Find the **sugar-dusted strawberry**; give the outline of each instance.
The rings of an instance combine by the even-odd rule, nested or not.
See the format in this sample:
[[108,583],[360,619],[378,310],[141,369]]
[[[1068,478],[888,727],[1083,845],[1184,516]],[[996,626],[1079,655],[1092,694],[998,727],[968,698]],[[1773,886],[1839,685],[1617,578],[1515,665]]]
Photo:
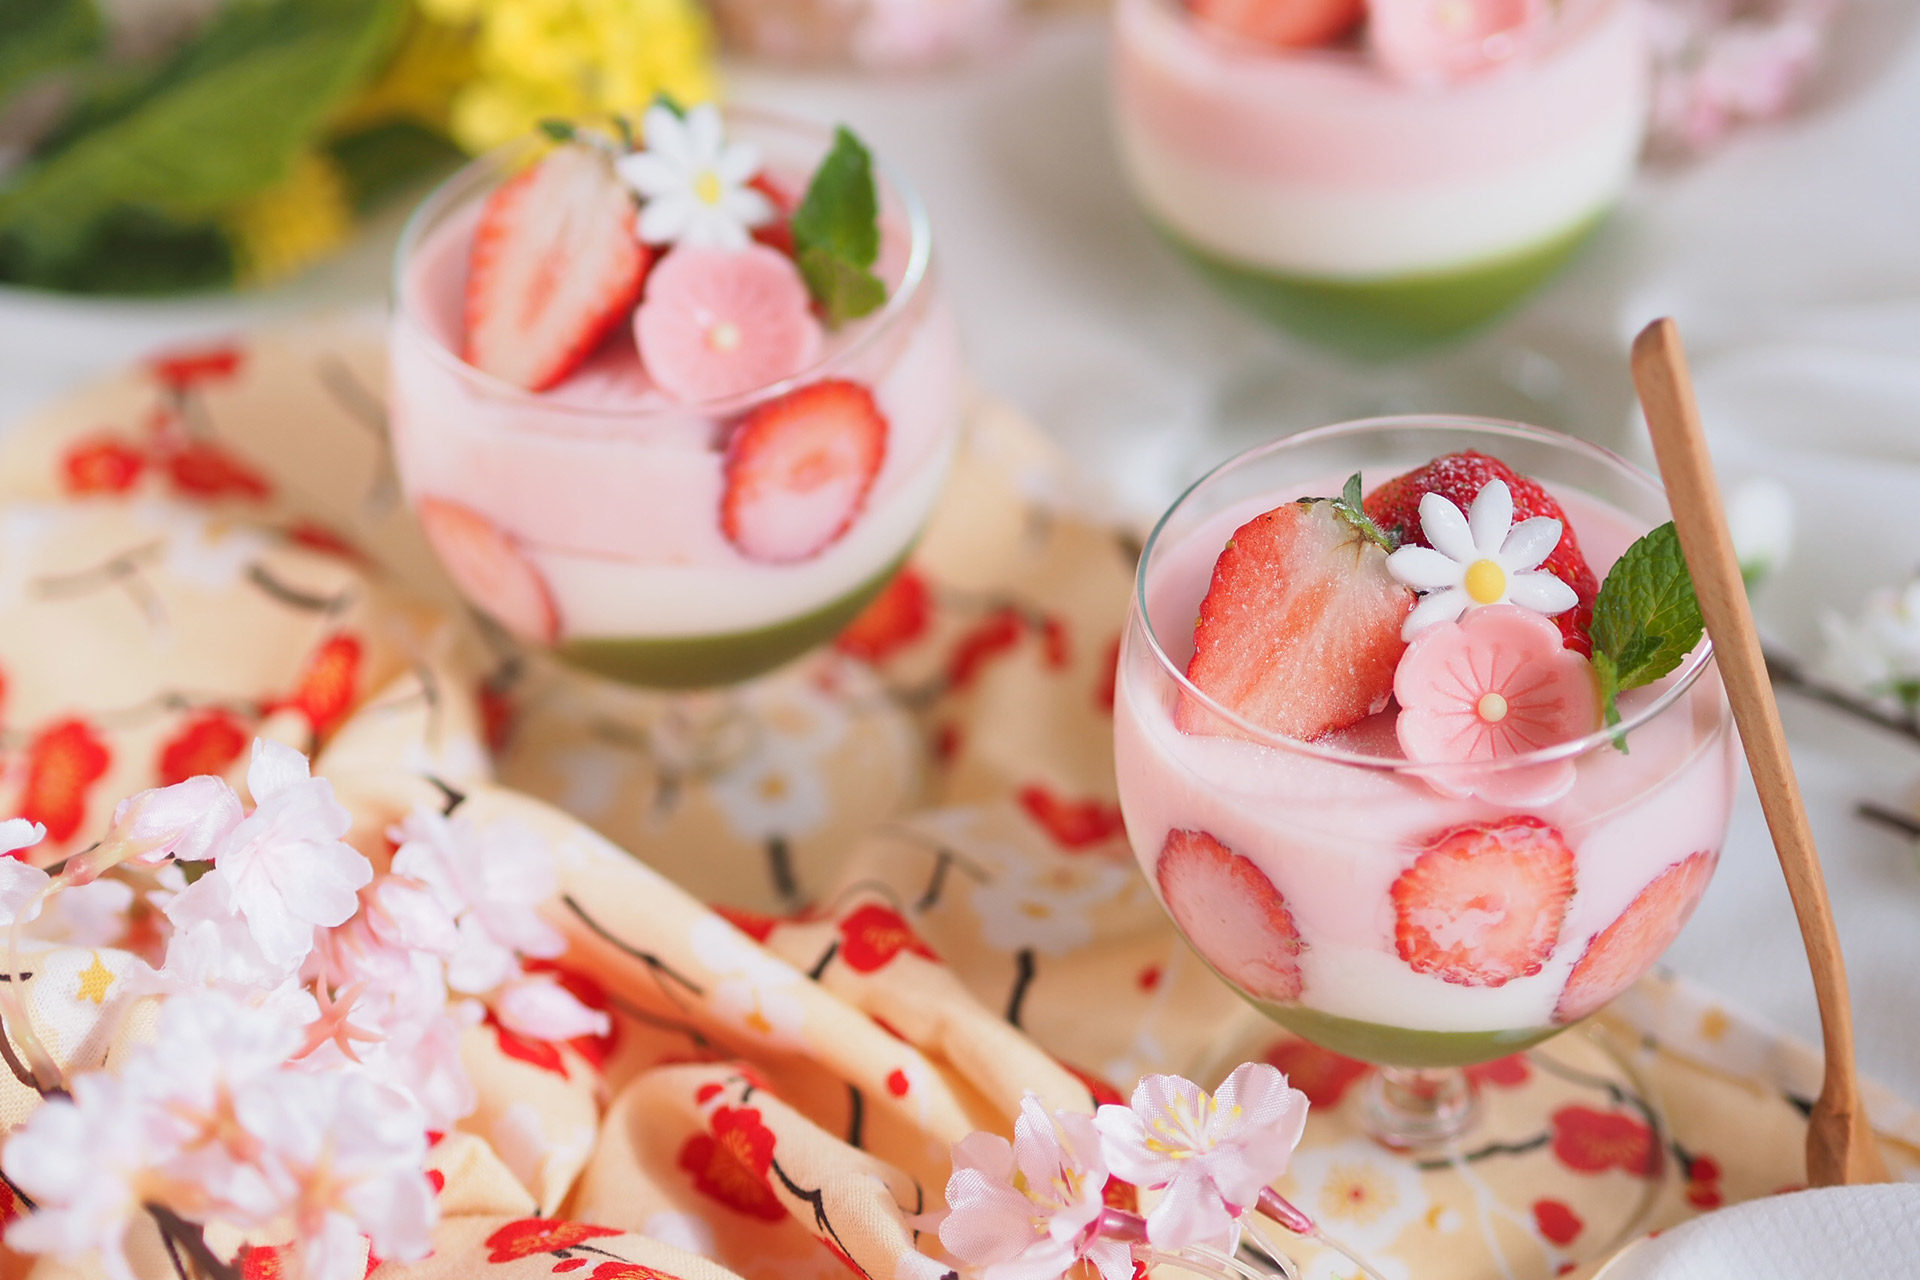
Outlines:
[[634,203],[604,155],[587,145],[563,145],[494,190],[483,207],[470,252],[465,304],[465,360],[477,368],[523,389],[539,391],[559,383],[591,355],[611,330],[631,313],[653,256],[634,234]]
[[1188,0],[1192,12],[1202,20],[1244,38],[1278,48],[1306,48],[1331,42],[1355,26],[1365,14],[1365,0]]
[[561,630],[560,615],[548,584],[515,537],[472,508],[443,498],[425,497],[418,501],[418,518],[440,562],[466,598],[520,639],[545,644],[556,642]]
[[1176,829],[1168,833],[1157,863],[1156,878],[1163,902],[1184,937],[1220,974],[1250,996],[1266,1001],[1289,1001],[1299,998],[1303,978],[1297,958],[1306,947],[1280,892],[1255,864],[1204,831]]
[[1592,939],[1570,975],[1555,1010],[1554,1020],[1562,1024],[1586,1017],[1623,992],[1651,966],[1679,934],[1701,898],[1716,864],[1715,854],[1701,850],[1668,867],[1636,896],[1623,913]]
[[795,562],[817,555],[846,533],[860,513],[885,458],[890,427],[868,388],[852,381],[836,379],[809,384],[757,408],[737,425],[728,444],[720,516],[722,531],[748,558],[771,563]]
[[1454,827],[1435,836],[1392,886],[1398,953],[1413,969],[1461,986],[1495,987],[1539,971],[1555,945],[1575,886],[1574,857],[1558,831],[1530,815]]
[[1418,510],[1421,497],[1428,493],[1441,494],[1465,513],[1486,482],[1498,478],[1508,485],[1513,501],[1515,523],[1532,517],[1549,517],[1562,522],[1562,538],[1540,567],[1572,587],[1579,601],[1574,608],[1554,618],[1568,648],[1591,657],[1590,629],[1594,602],[1600,582],[1582,554],[1575,531],[1563,508],[1539,483],[1514,471],[1499,459],[1473,450],[1445,455],[1379,486],[1365,498],[1365,512],[1397,542],[1426,546]]
[[[1376,530],[1343,500],[1321,499],[1289,503],[1252,519],[1237,530],[1217,560],[1194,634],[1194,651],[1185,673],[1199,689],[1243,719],[1271,733],[1307,740],[1354,724],[1384,709],[1391,695],[1396,666],[1406,647],[1400,628],[1415,602],[1413,591],[1394,580],[1386,567],[1387,553]],[[1245,736],[1190,696],[1178,707],[1177,724],[1188,733]]]
[[745,184],[765,195],[776,210],[776,218],[751,231],[755,240],[791,258],[797,254],[791,221],[797,202],[796,196],[782,184],[763,170]]

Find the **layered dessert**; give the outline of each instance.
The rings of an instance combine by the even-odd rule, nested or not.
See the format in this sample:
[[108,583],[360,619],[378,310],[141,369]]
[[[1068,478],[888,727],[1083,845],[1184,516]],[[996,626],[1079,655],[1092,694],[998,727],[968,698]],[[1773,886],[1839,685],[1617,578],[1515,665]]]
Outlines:
[[1636,0],[1190,0],[1117,0],[1114,88],[1116,129],[1125,169],[1144,211],[1178,247],[1235,295],[1302,334],[1363,355],[1391,355],[1468,330],[1505,310],[1549,276],[1581,243],[1626,186],[1641,145],[1649,106],[1648,59]]
[[1385,1065],[1434,1068],[1484,1061],[1516,1051],[1595,1011],[1647,970],[1682,927],[1712,875],[1732,807],[1736,748],[1710,652],[1673,600],[1692,600],[1671,530],[1575,487],[1537,481],[1488,454],[1466,449],[1403,471],[1370,466],[1346,486],[1334,475],[1289,479],[1284,467],[1217,473],[1171,513],[1146,554],[1116,690],[1116,757],[1129,840],[1174,922],[1202,958],[1261,1011],[1326,1048]]
[[877,166],[857,139],[749,113],[655,106],[637,138],[555,125],[552,137],[476,163],[428,200],[401,242],[391,343],[390,410],[401,481],[444,567],[470,603],[522,642],[553,648],[573,664],[632,683],[669,688],[727,684],[774,667],[835,635],[894,574],[925,521],[947,472],[962,415],[963,380],[956,330],[933,279],[926,220],[906,186]]

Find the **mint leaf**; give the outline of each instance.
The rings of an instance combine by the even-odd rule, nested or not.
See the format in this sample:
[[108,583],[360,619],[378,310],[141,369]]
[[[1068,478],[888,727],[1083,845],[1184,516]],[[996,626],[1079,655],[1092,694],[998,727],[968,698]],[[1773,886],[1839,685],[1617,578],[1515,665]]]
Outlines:
[[1619,724],[1618,693],[1653,682],[1672,672],[1700,641],[1704,626],[1689,574],[1671,521],[1650,531],[1629,547],[1609,572],[1595,601],[1591,634],[1602,702],[1609,726]]
[[877,193],[868,150],[848,129],[838,127],[832,147],[817,169],[791,221],[797,260],[813,296],[825,312],[829,323],[835,326],[876,310],[886,299],[885,285],[869,271],[878,257],[880,241]]
[[798,266],[811,294],[833,325],[868,314],[883,304],[886,297],[885,286],[878,278],[861,268],[854,266],[816,246],[799,251]]
[[0,273],[32,280],[58,279],[82,269],[97,237],[131,210],[179,227],[208,224],[236,201],[265,190],[284,177],[295,157],[318,137],[343,100],[379,69],[409,12],[404,0],[262,0],[227,6],[198,36],[160,67],[137,81],[108,86],[76,109],[72,120],[0,189]]

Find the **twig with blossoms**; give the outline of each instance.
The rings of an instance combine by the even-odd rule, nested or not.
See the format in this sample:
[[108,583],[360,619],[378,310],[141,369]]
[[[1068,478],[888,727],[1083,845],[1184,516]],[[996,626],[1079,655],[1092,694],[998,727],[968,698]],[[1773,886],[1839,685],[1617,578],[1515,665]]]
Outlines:
[[[1255,1217],[1254,1211],[1292,1232],[1334,1249],[1375,1280],[1378,1273],[1270,1187],[1286,1168],[1303,1131],[1309,1101],[1271,1065],[1246,1063],[1235,1069],[1213,1095],[1181,1076],[1151,1075],[1141,1081],[1127,1105],[1105,1104],[1091,1117],[1072,1111],[1047,1112],[1031,1093],[1025,1098],[1013,1141],[979,1131],[956,1145],[938,1237],[949,1254],[979,1280],[1056,1280],[1084,1262],[1107,1280],[1130,1280],[1137,1264],[1163,1262],[1214,1276],[1263,1278],[1238,1256],[1243,1228],[1283,1277],[1297,1274],[1293,1264]],[[1159,1195],[1146,1216],[1106,1203],[1110,1177]]]
[[[181,1272],[228,1280],[236,1269],[208,1248],[205,1231],[213,1225],[251,1240],[288,1240],[288,1261],[306,1280],[358,1280],[369,1250],[401,1262],[426,1256],[438,1210],[425,1170],[428,1131],[449,1128],[476,1105],[459,1053],[460,1032],[489,1013],[523,1037],[556,1040],[606,1032],[608,1020],[526,963],[560,955],[565,942],[536,912],[558,886],[547,849],[531,834],[420,809],[391,832],[397,850],[384,873],[344,840],[353,820],[297,750],[256,741],[248,779],[252,810],[218,777],[197,777],[124,800],[102,841],[49,870],[0,858],[0,922],[9,926],[8,965],[16,980],[0,985],[0,1008],[21,1058],[14,1069],[44,1100],[0,1149],[0,1170],[34,1208],[7,1228],[9,1246],[69,1258],[95,1254],[111,1280],[132,1280],[124,1246],[137,1219],[151,1218]],[[115,974],[125,992],[162,997],[153,1038],[116,1054],[113,1068],[66,1073],[39,1038],[22,995],[22,950],[67,942],[47,904],[113,884],[124,938],[135,910],[165,918],[171,931]],[[0,822],[0,853],[30,848],[45,834],[35,823]]]

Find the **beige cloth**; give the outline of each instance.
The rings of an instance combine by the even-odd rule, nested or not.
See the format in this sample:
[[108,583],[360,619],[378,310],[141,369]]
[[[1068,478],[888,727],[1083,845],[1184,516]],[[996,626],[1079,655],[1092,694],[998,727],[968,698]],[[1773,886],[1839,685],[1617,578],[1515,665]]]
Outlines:
[[[1023,1091],[1081,1108],[1152,1069],[1216,1077],[1243,1059],[1275,1061],[1315,1102],[1306,1138],[1282,1190],[1390,1277],[1544,1277],[1604,1256],[1619,1234],[1794,1185],[1818,1061],[1677,984],[1650,978],[1607,1014],[1605,1042],[1579,1031],[1479,1072],[1488,1116],[1468,1155],[1424,1171],[1356,1136],[1359,1066],[1278,1032],[1222,988],[1175,937],[1134,866],[1119,824],[1110,765],[1111,676],[1136,547],[1127,535],[1042,499],[1066,487],[1058,460],[1029,428],[991,405],[976,412],[952,486],[911,570],[840,645],[706,708],[727,734],[694,735],[658,697],[606,694],[540,664],[493,651],[463,619],[400,503],[385,451],[378,333],[352,325],[309,328],[142,367],[76,395],[5,438],[0,470],[0,803],[49,825],[48,858],[97,836],[116,798],[197,771],[233,773],[255,733],[316,751],[371,853],[387,823],[418,802],[449,799],[480,823],[506,816],[551,836],[565,890],[549,911],[572,941],[562,966],[577,994],[614,1015],[612,1035],[554,1048],[482,1025],[465,1045],[481,1106],[434,1150],[444,1219],[421,1277],[572,1274],[603,1280],[939,1275],[915,1253],[914,1216],[940,1205],[950,1143],[976,1127],[1006,1131]],[[139,1025],[115,997],[117,953],[70,951],[50,955],[25,992],[65,1062],[87,1064]],[[1895,1170],[1920,1168],[1920,1123],[1901,1101],[1878,1096],[1874,1110]],[[36,1099],[0,1076],[0,1124],[17,1123]],[[1345,1276],[1345,1264],[1300,1243],[1306,1276]],[[248,1274],[273,1274],[274,1258],[254,1252]]]

